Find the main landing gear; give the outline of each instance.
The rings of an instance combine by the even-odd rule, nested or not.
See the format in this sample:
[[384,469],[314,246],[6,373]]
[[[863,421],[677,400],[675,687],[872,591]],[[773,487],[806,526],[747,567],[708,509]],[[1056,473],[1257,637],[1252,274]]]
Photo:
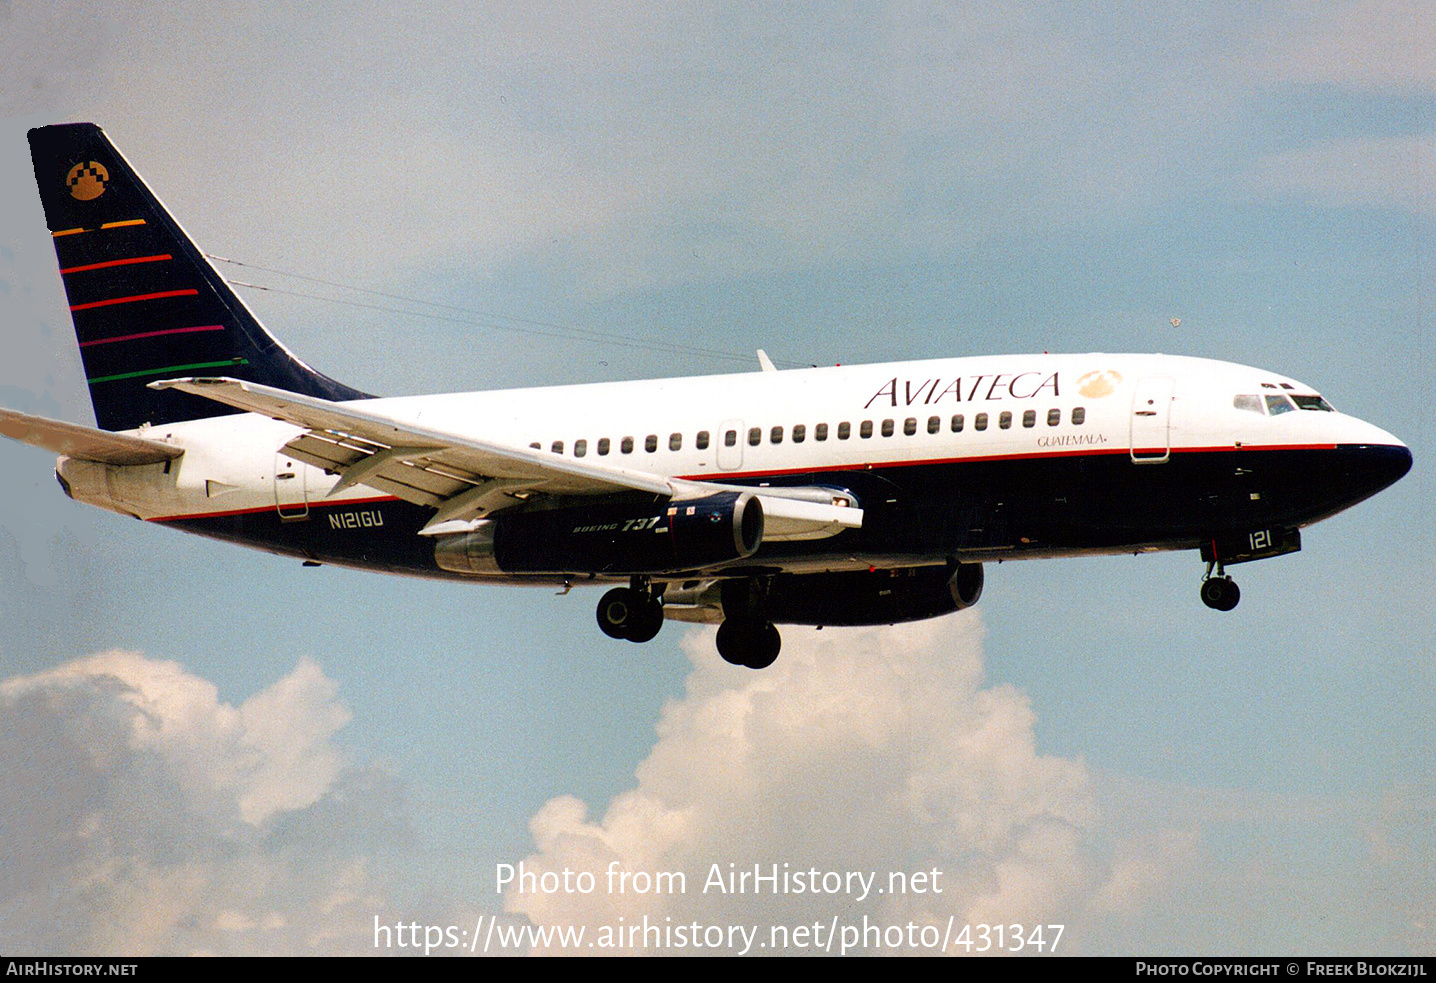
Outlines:
[[633,577],[628,588],[615,588],[604,594],[598,605],[596,614],[600,629],[611,638],[628,640],[637,643],[647,642],[654,638],[663,626],[664,618],[660,593],[653,591],[646,578]]
[[751,577],[724,581],[722,585],[721,604],[725,617],[718,631],[716,642],[720,656],[728,663],[753,669],[763,669],[773,664],[781,650],[781,635],[766,614],[769,580]]
[[726,618],[719,627],[716,640],[719,653],[723,659],[731,664],[754,669],[763,669],[773,664],[781,650],[781,637],[777,628],[768,620]]
[[1210,608],[1220,611],[1230,611],[1236,607],[1240,599],[1240,591],[1237,585],[1225,571],[1219,561],[1210,561],[1200,587],[1200,595],[1203,602]]
[[[763,669],[773,664],[781,650],[781,635],[764,613],[765,586],[750,578],[724,582],[722,607],[726,616],[718,629],[717,646],[720,655],[728,663],[753,669]],[[655,592],[647,577],[633,577],[628,587],[610,589],[600,600],[595,614],[600,628],[608,637],[640,643],[654,639],[663,625],[662,586]]]

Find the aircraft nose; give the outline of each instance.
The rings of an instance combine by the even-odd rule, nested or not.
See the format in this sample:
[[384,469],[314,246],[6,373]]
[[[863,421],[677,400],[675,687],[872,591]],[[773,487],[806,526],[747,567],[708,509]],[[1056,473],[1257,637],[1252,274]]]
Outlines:
[[1372,494],[1393,484],[1407,474],[1413,465],[1413,457],[1409,448],[1405,444],[1398,442],[1393,444],[1366,445],[1360,448],[1363,469],[1372,485]]

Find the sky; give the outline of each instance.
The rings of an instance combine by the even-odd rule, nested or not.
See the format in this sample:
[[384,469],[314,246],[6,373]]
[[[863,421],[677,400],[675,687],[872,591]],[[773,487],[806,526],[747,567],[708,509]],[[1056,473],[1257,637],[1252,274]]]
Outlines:
[[[1074,954],[1436,953],[1436,640],[1431,311],[1436,308],[1436,15],[1426,2],[1002,4],[268,4],[106,3],[103,10],[0,0],[0,406],[87,424],[93,420],[23,135],[45,122],[97,121],[205,251],[249,264],[224,268],[271,331],[326,375],[383,395],[750,371],[760,346],[783,366],[1035,351],[1156,351],[1242,361],[1298,378],[1412,446],[1414,471],[1378,497],[1306,531],[1302,553],[1233,568],[1243,602],[1225,616],[1200,605],[1195,554],[990,564],[983,601],[969,612],[895,629],[785,629],[781,659],[760,674],[722,664],[708,629],[672,623],[641,648],[602,638],[592,618],[597,595],[416,581],[300,564],[147,526],[65,500],[43,450],[0,446],[0,930],[0,950],[60,953],[373,953],[379,924],[601,928],[641,920],[718,926],[814,923],[1065,925],[1059,951]],[[942,893],[729,896],[699,890],[712,865],[893,873],[941,869]],[[500,888],[498,872],[522,862],[528,872],[597,871],[594,893]],[[686,893],[614,894],[601,886],[609,864],[631,872],[686,872]]]

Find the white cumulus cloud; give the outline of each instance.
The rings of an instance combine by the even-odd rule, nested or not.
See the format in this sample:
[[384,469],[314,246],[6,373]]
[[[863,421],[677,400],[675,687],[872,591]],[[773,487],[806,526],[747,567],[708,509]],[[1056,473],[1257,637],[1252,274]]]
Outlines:
[[[683,643],[694,665],[685,696],[664,707],[656,745],[637,770],[637,782],[595,817],[573,796],[556,796],[530,822],[538,851],[522,861],[528,873],[593,872],[597,884],[591,893],[508,888],[505,907],[539,925],[586,925],[593,931],[621,923],[801,924],[822,921],[928,925],[1061,921],[1092,907],[1110,911],[1128,891],[1110,881],[1160,881],[1160,853],[1149,860],[1138,844],[1121,856],[1126,872],[1110,871],[1090,847],[1100,822],[1093,781],[1083,762],[1038,753],[1031,704],[1018,689],[984,681],[980,619],[973,613],[905,626],[821,631],[787,628],[783,654],[772,668],[756,673],[727,666],[713,656],[711,632],[693,633]],[[738,895],[703,889],[711,875],[771,869],[877,872],[869,897],[846,885],[836,893]],[[640,893],[608,882],[609,867],[635,875],[683,871],[686,891]],[[889,892],[889,874],[935,870],[943,893]]]
[[0,684],[0,941],[11,950],[63,954],[105,953],[154,954],[366,951],[371,914],[383,902],[369,847],[393,837],[403,824],[393,818],[394,787],[386,775],[348,767],[332,739],[350,719],[333,683],[314,662],[302,659],[291,673],[237,706],[221,701],[214,685],[172,662],[111,650]]

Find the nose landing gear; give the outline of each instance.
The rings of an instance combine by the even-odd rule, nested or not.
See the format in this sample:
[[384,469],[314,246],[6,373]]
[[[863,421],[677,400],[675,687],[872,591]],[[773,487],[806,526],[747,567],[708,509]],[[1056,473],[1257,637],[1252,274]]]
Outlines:
[[654,592],[645,578],[634,577],[628,588],[614,588],[603,595],[598,604],[596,615],[600,629],[609,637],[640,643],[652,640],[662,627],[664,620],[660,593]]
[[1200,588],[1200,595],[1204,604],[1210,608],[1220,611],[1230,611],[1236,607],[1240,599],[1240,591],[1237,585],[1225,572],[1220,561],[1209,561]]

